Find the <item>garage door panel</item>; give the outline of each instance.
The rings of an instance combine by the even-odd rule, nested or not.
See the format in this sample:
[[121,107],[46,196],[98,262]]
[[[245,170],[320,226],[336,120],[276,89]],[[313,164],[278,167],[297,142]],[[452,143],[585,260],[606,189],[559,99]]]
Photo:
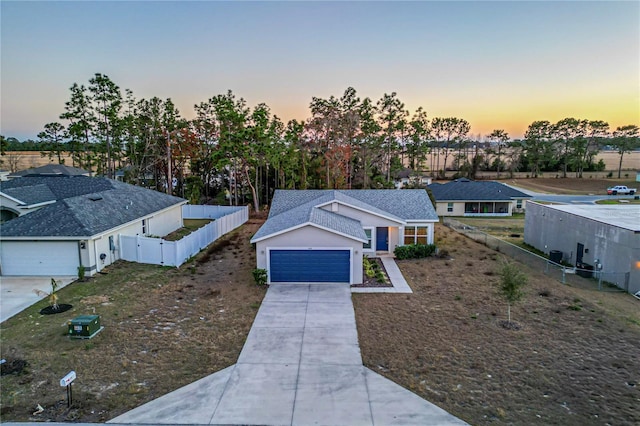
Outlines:
[[12,276],[30,276],[76,275],[79,264],[79,258],[77,242],[27,242],[5,241],[0,244],[0,263],[2,275]]
[[350,278],[351,262],[349,250],[270,250],[270,278],[271,282],[349,282]]

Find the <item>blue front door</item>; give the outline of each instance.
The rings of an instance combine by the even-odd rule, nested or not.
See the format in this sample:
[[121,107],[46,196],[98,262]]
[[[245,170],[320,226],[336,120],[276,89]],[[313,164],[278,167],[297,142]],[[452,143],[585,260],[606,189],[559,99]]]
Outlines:
[[376,229],[376,250],[379,251],[388,251],[389,246],[388,245],[388,228],[386,227],[379,227],[377,228]]

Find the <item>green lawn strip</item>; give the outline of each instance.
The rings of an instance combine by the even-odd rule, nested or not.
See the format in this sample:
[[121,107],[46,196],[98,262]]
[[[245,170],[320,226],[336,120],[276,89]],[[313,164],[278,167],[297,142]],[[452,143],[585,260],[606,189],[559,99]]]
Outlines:
[[596,201],[596,204],[605,205],[621,205],[636,204],[640,204],[640,199],[636,200],[637,199],[602,199],[604,200],[600,200]]
[[183,223],[184,226],[162,238],[167,241],[175,241],[179,240],[213,221],[209,219],[185,219]]

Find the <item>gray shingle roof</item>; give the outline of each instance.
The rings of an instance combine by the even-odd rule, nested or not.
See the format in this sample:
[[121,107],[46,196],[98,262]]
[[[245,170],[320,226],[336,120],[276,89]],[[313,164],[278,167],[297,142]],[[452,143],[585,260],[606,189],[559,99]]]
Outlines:
[[531,196],[501,183],[493,181],[474,181],[462,178],[443,184],[434,183],[428,186],[432,193],[436,201],[509,201],[515,198],[531,198]]
[[[60,185],[64,179],[70,187],[77,184],[82,189],[92,185],[98,190],[61,199],[32,213],[13,219],[0,225],[0,238],[13,237],[90,237],[172,206],[187,202],[184,199],[147,189],[103,178],[75,177],[55,177]],[[40,179],[24,177],[18,179]]]
[[63,164],[47,164],[47,165],[35,168],[33,168],[17,172],[9,175],[11,177],[38,176],[50,176],[55,175],[72,176],[83,175],[88,176],[89,172],[86,170],[74,167],[62,165]]
[[[10,190],[14,195],[10,196],[28,204],[34,204],[31,197],[38,202],[57,200],[61,200],[76,196],[112,189],[111,181],[105,178],[95,178],[84,176],[28,176],[17,178],[6,181],[0,182],[0,192],[9,194]],[[43,190],[44,185],[48,190]]]
[[268,219],[253,237],[253,242],[304,224],[314,224],[358,240],[367,240],[362,225],[359,221],[318,207],[335,201],[404,223],[408,221],[437,221],[438,217],[425,190],[277,190],[274,195]]
[[22,202],[26,205],[31,205],[57,200],[55,195],[46,184],[38,184],[32,186],[9,188],[2,188],[2,192],[9,196]]

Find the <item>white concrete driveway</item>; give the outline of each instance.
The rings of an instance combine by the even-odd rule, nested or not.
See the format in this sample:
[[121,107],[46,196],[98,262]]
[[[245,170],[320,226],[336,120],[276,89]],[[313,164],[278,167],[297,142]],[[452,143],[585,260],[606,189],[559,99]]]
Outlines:
[[[35,294],[33,290],[37,289],[47,292],[51,292],[51,277],[37,276],[39,277],[14,277],[0,276],[0,323],[8,319],[44,298]],[[74,276],[68,277],[54,277],[59,284],[58,289],[59,289],[78,279]]]

